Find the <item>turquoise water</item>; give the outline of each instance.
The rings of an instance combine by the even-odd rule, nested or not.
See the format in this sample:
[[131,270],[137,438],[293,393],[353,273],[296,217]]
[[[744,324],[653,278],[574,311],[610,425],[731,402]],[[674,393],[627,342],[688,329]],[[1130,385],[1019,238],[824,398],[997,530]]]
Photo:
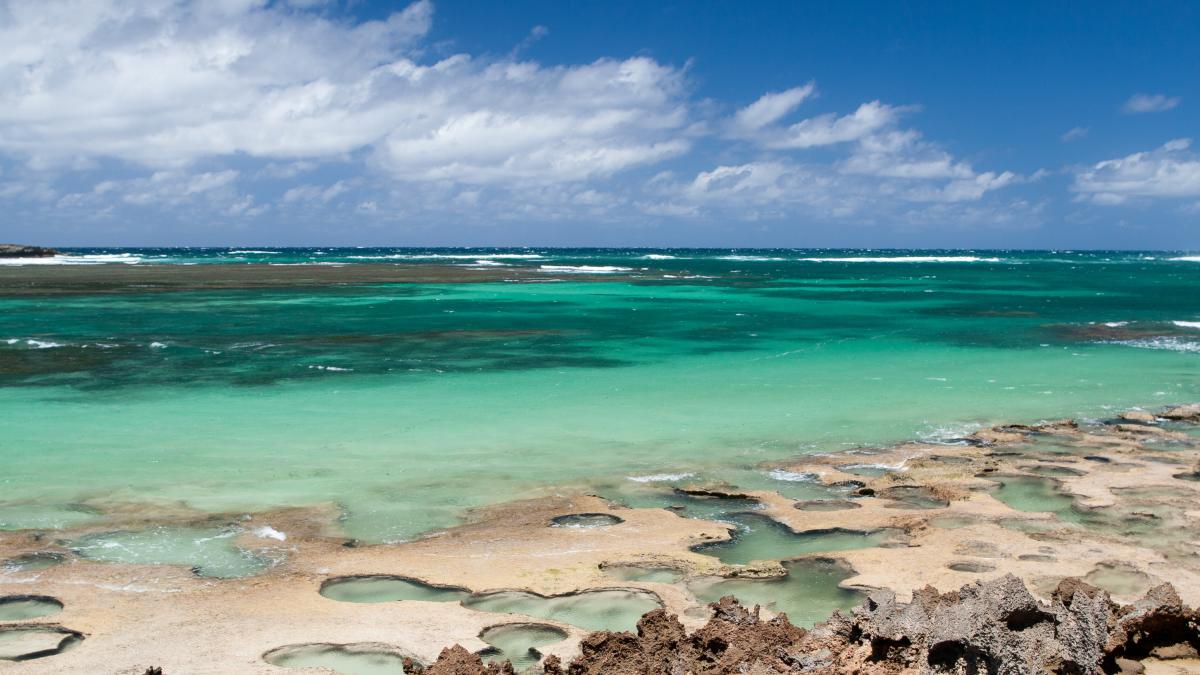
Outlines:
[[786,526],[766,516],[753,513],[740,513],[729,516],[728,520],[735,524],[737,529],[732,540],[696,547],[697,551],[717,558],[727,564],[743,565],[756,561],[779,560],[793,558],[813,553],[849,550],[876,546],[895,537],[895,531],[862,532],[847,530],[832,530],[795,533]]
[[772,611],[785,613],[794,625],[809,627],[820,621],[826,621],[833,611],[838,609],[847,610],[860,604],[865,597],[865,593],[840,587],[839,583],[852,575],[849,571],[832,560],[816,558],[785,562],[786,576],[766,579],[706,577],[689,582],[688,588],[699,601],[712,604],[727,595],[733,595],[745,606],[760,605]]
[[373,603],[409,600],[444,602],[459,602],[470,595],[469,590],[456,588],[433,586],[409,579],[389,576],[336,577],[324,583],[320,590],[321,595],[330,599],[344,602]]
[[517,672],[523,672],[538,664],[542,658],[538,647],[545,647],[560,642],[568,637],[566,632],[556,627],[543,624],[505,624],[486,629],[479,637],[494,648],[485,656],[485,660],[499,662],[510,661]]
[[519,591],[502,591],[468,597],[462,601],[463,606],[485,612],[511,613],[564,622],[592,631],[633,631],[639,619],[645,614],[662,606],[656,595],[640,590],[607,589],[582,592],[574,594],[546,597]]
[[62,603],[52,598],[36,596],[0,596],[0,622],[20,621],[49,616],[60,613],[63,608]]
[[96,293],[84,283],[39,296],[21,289],[19,274],[48,273],[46,267],[0,265],[0,529],[95,523],[109,502],[184,503],[209,511],[248,511],[286,505],[337,504],[346,535],[370,541],[396,541],[455,523],[468,506],[534,495],[551,486],[669,488],[645,477],[679,473],[743,486],[784,488],[799,498],[828,497],[802,480],[780,480],[758,465],[806,453],[916,438],[954,438],[982,424],[1074,415],[1105,417],[1114,409],[1200,400],[1200,329],[1187,324],[1200,321],[1200,263],[1164,253],[761,251],[623,251],[295,249],[251,253],[211,250],[74,251],[60,263],[99,263],[131,268],[182,264],[340,263],[346,266],[432,263],[484,268],[501,277],[485,283],[363,284],[159,292],[135,285]]
[[142,530],[120,531],[90,534],[72,541],[64,542],[83,558],[99,561],[146,565],[178,565],[190,567],[197,576],[219,578],[234,578],[254,575],[272,566],[273,559],[237,547],[232,541],[241,531],[227,527],[210,528],[170,527],[155,527]]
[[279,667],[301,669],[324,668],[343,675],[404,675],[403,657],[394,653],[383,651],[374,651],[369,646],[347,645],[349,646],[318,644],[285,648],[268,654],[264,660]]

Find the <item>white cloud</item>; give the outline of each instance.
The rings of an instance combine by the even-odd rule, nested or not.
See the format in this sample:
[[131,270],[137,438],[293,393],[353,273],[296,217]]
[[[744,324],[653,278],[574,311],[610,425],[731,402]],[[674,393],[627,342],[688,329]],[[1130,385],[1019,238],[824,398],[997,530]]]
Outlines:
[[293,3],[290,9],[258,0],[191,3],[173,0],[127,3],[114,0],[53,0],[0,4],[0,80],[0,151],[43,166],[62,166],[81,157],[114,158],[153,167],[178,167],[206,158],[237,155],[284,160],[343,158],[359,150],[372,149],[378,164],[406,179],[481,182],[500,180],[574,181],[676,156],[690,147],[678,133],[690,121],[681,71],[645,58],[605,59],[581,66],[551,67],[512,60],[480,61],[462,54],[424,65],[416,60],[432,19],[432,5],[422,0],[384,20],[353,24],[331,20]]
[[[723,166],[699,173],[688,183],[662,183],[657,186],[661,199],[645,210],[655,213],[708,214],[746,214],[754,218],[777,217],[819,217],[826,220],[869,219],[892,216],[920,209],[919,204],[938,203],[947,205],[938,212],[947,214],[953,205],[977,202],[987,193],[1023,180],[1011,172],[966,173],[951,180],[932,180],[872,174],[831,171],[824,165],[798,163],[782,159]],[[984,210],[973,206],[972,212],[978,213]]]
[[200,211],[213,211],[231,215],[256,215],[265,211],[268,205],[256,206],[254,196],[241,192],[237,187],[238,171],[232,170],[191,172],[178,169],[157,170],[146,177],[104,180],[94,185],[90,191],[66,194],[57,201],[57,207],[83,207],[95,209],[107,209],[115,201],[137,208],[166,209],[184,208]]
[[1132,154],[1122,158],[1106,160],[1076,172],[1071,189],[1083,198],[1099,204],[1122,204],[1133,198],[1186,198],[1200,196],[1200,158],[1189,151],[1191,139],[1175,139],[1152,151]]
[[896,122],[900,109],[873,101],[861,105],[852,113],[841,116],[831,113],[803,120],[785,127],[761,127],[754,129],[753,139],[766,148],[776,150],[803,149],[845,143],[859,140]]
[[[853,113],[842,115],[827,113],[784,126],[778,123],[814,92],[813,83],[786,91],[768,94],[736,112],[729,124],[732,136],[748,140],[780,156],[747,163],[726,165],[698,173],[691,183],[677,187],[678,196],[669,202],[677,208],[682,203],[734,206],[803,205],[828,217],[841,217],[862,212],[893,213],[905,203],[924,202],[952,203],[977,201],[989,192],[1025,180],[1010,171],[977,173],[967,162],[957,159],[937,145],[923,139],[918,130],[897,128],[901,113],[911,110],[874,101],[861,104]],[[792,158],[818,146],[841,156],[830,164],[799,162]]]
[[[767,94],[725,118],[715,113],[722,104],[694,99],[686,71],[645,57],[603,58],[585,64],[551,65],[515,56],[547,31],[539,26],[507,56],[482,58],[427,48],[434,7],[422,0],[380,21],[353,23],[323,0],[140,0],[46,0],[38,3],[0,0],[0,158],[22,174],[0,185],[0,200],[56,204],[75,218],[159,209],[155,222],[203,222],[252,217],[273,208],[292,222],[322,227],[336,214],[368,223],[513,222],[583,219],[590,223],[713,216],[752,220],[812,216],[830,219],[917,221],[925,217],[980,223],[1000,211],[991,192],[1027,180],[1008,171],[980,171],[900,122],[912,109],[871,99],[852,110],[798,116],[817,95],[814,82]],[[720,152],[716,168],[695,159],[646,181],[612,177],[685,156],[697,145]],[[94,185],[97,172],[114,177]]]
[[401,74],[402,85],[413,92],[405,123],[390,131],[381,144],[377,158],[382,165],[401,177],[417,180],[450,180],[472,183],[527,181],[568,181],[608,175],[630,167],[658,162],[687,152],[691,142],[679,135],[689,121],[681,73],[648,59],[600,60],[586,66],[547,68],[531,63],[478,64],[461,57],[426,68],[416,67]]
[[791,112],[815,93],[815,84],[811,82],[805,85],[778,92],[769,92],[748,106],[736,111],[733,122],[735,131],[745,133],[756,131],[777,121]]
[[1162,112],[1175,108],[1180,102],[1180,97],[1171,97],[1161,94],[1150,94],[1138,93],[1129,98],[1122,107],[1122,111],[1130,114],[1143,113]]
[[941,179],[945,178],[962,179],[972,178],[975,174],[967,164],[957,161],[950,155],[933,144],[923,141],[919,133],[914,130],[894,130],[863,137],[841,166],[843,172],[897,178],[930,179]]
[[313,202],[328,203],[349,190],[350,186],[347,180],[339,180],[331,185],[325,186],[311,184],[294,187],[289,189],[283,194],[281,201],[285,203],[304,202]]
[[1061,136],[1061,140],[1064,142],[1070,142],[1081,139],[1087,136],[1090,130],[1088,127],[1081,127],[1077,126],[1070,129]]

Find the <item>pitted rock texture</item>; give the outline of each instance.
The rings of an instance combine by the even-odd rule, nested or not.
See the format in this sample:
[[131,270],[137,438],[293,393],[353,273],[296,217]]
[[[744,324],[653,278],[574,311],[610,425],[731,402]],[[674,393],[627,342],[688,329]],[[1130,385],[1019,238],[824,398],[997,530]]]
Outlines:
[[[697,675],[791,673],[825,675],[865,673],[893,675],[940,674],[1024,675],[1037,673],[1086,674],[1140,672],[1142,660],[1151,657],[1164,661],[1196,657],[1200,647],[1200,612],[1184,606],[1169,583],[1153,589],[1133,605],[1117,606],[1106,592],[1075,579],[1063,580],[1048,603],[1039,602],[1016,577],[1009,575],[991,581],[974,583],[944,594],[930,587],[915,591],[911,603],[899,603],[891,591],[877,591],[849,614],[838,612],[830,620],[808,631],[791,625],[783,614],[767,621],[729,596],[711,605],[714,615],[707,625],[689,635],[676,617],[660,609],[645,614],[634,633],[594,632],[582,641],[581,654],[566,667],[555,657],[548,657],[542,668],[547,675]],[[422,672],[439,675],[477,675],[501,672],[460,648],[446,649],[435,665]]]

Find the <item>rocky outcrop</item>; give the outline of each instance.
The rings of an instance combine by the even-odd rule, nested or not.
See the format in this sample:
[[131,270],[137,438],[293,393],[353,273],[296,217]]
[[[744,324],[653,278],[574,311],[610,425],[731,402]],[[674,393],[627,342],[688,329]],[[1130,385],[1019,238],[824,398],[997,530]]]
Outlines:
[[[1153,589],[1133,605],[1119,606],[1104,591],[1072,578],[1061,582],[1048,604],[1040,601],[1013,575],[943,593],[929,587],[914,592],[912,602],[900,603],[892,591],[877,591],[849,614],[838,612],[827,622],[808,631],[791,625],[783,614],[767,621],[729,596],[712,605],[713,616],[706,626],[689,634],[675,616],[658,609],[643,616],[636,633],[595,632],[583,640],[580,655],[565,667],[557,657],[548,657],[543,666],[546,675],[716,675],[730,673],[892,674],[927,673],[1018,675],[1037,673],[1084,674],[1141,672],[1143,659],[1195,659],[1200,649],[1200,613],[1184,606],[1169,583]],[[436,664],[421,672],[439,675],[474,675],[503,672],[457,646],[444,651]]]
[[12,244],[0,244],[0,258],[35,257],[48,257],[58,255],[59,252],[50,248]]
[[1190,422],[1195,423],[1200,423],[1200,403],[1191,404],[1178,406],[1171,408],[1159,414],[1159,416],[1169,420]]
[[405,658],[403,665],[405,673],[424,675],[458,675],[462,674],[481,675],[514,675],[515,672],[510,662],[484,664],[480,656],[470,652],[458,644],[441,651],[437,660],[433,665],[426,667],[410,659]]

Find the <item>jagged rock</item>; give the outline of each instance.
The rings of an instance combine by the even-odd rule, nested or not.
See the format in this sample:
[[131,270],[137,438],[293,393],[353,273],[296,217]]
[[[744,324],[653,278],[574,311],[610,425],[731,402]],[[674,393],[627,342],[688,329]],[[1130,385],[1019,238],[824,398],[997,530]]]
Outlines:
[[1152,589],[1140,600],[1131,605],[1120,608],[1105,647],[1112,663],[1119,659],[1141,660],[1160,649],[1168,653],[1177,653],[1179,658],[1190,652],[1200,651],[1200,611],[1185,607],[1171,584],[1163,584]]
[[12,244],[0,244],[0,258],[17,257],[48,257],[58,255],[59,252],[50,248]]
[[[583,640],[580,655],[565,667],[557,657],[547,657],[543,667],[546,675],[697,675],[807,673],[814,675],[869,674],[967,674],[1021,675],[1039,673],[1074,675],[1142,672],[1142,659],[1194,659],[1200,652],[1200,612],[1185,607],[1169,583],[1155,588],[1133,605],[1117,606],[1105,591],[1073,578],[1062,581],[1046,604],[1034,597],[1017,577],[1010,575],[943,593],[929,586],[915,591],[911,602],[899,603],[893,591],[876,591],[850,613],[836,612],[830,620],[808,631],[791,625],[783,614],[764,622],[757,607],[750,611],[728,596],[711,605],[713,616],[705,626],[689,635],[676,617],[660,609],[644,615],[636,633],[595,632]],[[477,657],[459,647],[444,651],[437,664],[425,672],[438,675],[475,675],[500,671],[486,670]]]
[[1144,411],[1129,411],[1118,414],[1118,419],[1125,421],[1143,424],[1153,424],[1157,422],[1155,415]]
[[442,650],[436,662],[428,667],[424,667],[410,659],[405,659],[403,666],[406,673],[413,675],[516,675],[510,661],[506,661],[501,664],[493,663],[484,664],[480,656],[470,652],[459,645],[455,645]]
[[689,635],[676,617],[660,609],[646,614],[638,623],[636,636],[630,633],[597,632],[590,635],[581,643],[581,655],[564,670],[559,662],[547,660],[544,667],[546,673],[556,675],[673,675],[681,673],[696,675],[712,675],[741,672],[788,672],[794,670],[802,651],[800,645],[806,631],[791,625],[783,615],[766,622],[761,619],[757,607],[752,611],[740,606],[734,598],[728,596],[711,605],[714,615],[706,626]]

